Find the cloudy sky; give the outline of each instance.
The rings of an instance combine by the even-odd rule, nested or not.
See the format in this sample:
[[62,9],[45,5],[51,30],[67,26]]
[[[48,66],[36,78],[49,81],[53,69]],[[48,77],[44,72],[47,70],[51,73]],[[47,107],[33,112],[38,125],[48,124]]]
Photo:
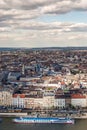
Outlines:
[[68,46],[87,46],[87,0],[0,0],[0,47],[30,47],[28,48],[37,47],[58,47],[63,46],[61,47]]

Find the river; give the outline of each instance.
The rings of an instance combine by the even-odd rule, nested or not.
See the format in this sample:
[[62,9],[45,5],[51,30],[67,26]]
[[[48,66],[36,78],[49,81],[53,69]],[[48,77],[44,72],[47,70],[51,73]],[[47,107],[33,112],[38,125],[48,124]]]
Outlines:
[[0,124],[0,130],[87,130],[87,120],[86,119],[82,120],[77,120],[76,119],[75,124],[16,124],[12,122],[12,118],[3,118],[3,120]]

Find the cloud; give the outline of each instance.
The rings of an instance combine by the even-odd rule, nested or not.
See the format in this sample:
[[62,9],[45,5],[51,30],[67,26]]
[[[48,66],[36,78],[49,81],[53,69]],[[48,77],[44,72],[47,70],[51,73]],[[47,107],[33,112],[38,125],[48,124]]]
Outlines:
[[12,23],[11,22],[9,23],[8,21],[8,23],[11,27],[11,23],[13,27],[14,25],[14,29],[18,29],[29,30],[35,30],[39,31],[48,30],[56,30],[60,32],[60,31],[63,32],[68,32],[66,33],[71,32],[87,32],[87,24],[85,23],[74,23],[66,22],[68,23],[64,22],[53,22],[49,23],[43,22],[29,21],[31,22],[26,21],[20,22],[21,21],[17,21]]
[[42,15],[47,14],[60,14],[67,13],[74,10],[79,10],[77,11],[82,10],[87,10],[87,1],[85,0],[32,0],[34,1],[28,0],[23,1],[25,0],[0,0],[0,17],[2,17],[1,20],[16,19],[31,19],[36,18]]
[[84,11],[87,10],[87,1],[83,0],[61,0],[63,1],[59,1],[55,2],[52,4],[47,5],[42,8],[42,12],[46,14],[62,14],[67,13],[74,10],[81,11],[79,10],[83,11],[82,10]]
[[51,14],[54,15],[56,15],[68,13],[72,11],[87,11],[87,1],[85,0],[31,0],[33,1],[29,0],[0,0],[0,36],[1,40],[5,41],[5,43],[7,39],[7,44],[10,40],[10,45],[13,43],[19,42],[22,43],[26,42],[26,47],[28,43],[28,42],[35,43],[45,42],[47,45],[48,41],[52,46],[54,42],[57,44],[60,42],[61,43],[67,42],[67,41],[71,42],[75,40],[79,41],[79,38],[81,41],[81,39],[86,41],[87,37],[86,38],[87,30],[87,25],[86,23],[82,23],[64,22],[48,22],[50,23],[44,22],[38,22],[37,19],[38,17]]
[[87,34],[82,35],[84,34],[78,34],[76,35],[74,34],[67,39],[72,40],[77,40],[86,39],[87,41]]
[[15,20],[15,19],[13,20],[9,20],[5,22],[5,21],[0,22],[0,30],[1,32],[5,32],[8,31],[8,32],[21,30],[21,31],[25,30],[23,31],[38,31],[36,32],[41,31],[39,32],[43,31],[41,32],[46,31],[53,31],[55,30],[60,33],[63,32],[61,33],[65,32],[68,33],[72,32],[76,33],[74,32],[87,32],[87,24],[85,23],[80,23],[64,22],[53,22],[49,23],[43,22],[38,22],[33,20],[31,21],[26,20],[26,21],[24,20],[19,21],[21,20]]
[[[11,29],[17,29],[17,28],[21,29],[42,30],[55,28],[58,29],[60,32],[61,28],[61,24],[60,26],[58,22],[57,25],[54,25],[53,23],[50,25],[45,23],[45,26],[44,23],[31,23],[28,21],[34,20],[38,17],[43,15],[50,14],[60,14],[67,13],[73,10],[87,10],[87,1],[83,0],[32,0],[34,1],[26,0],[0,0],[0,27],[3,26],[7,26]],[[68,32],[72,30],[73,31],[78,31],[76,30],[82,31],[86,30],[86,28],[80,27],[65,27],[65,25],[64,24],[64,29],[61,30]],[[26,22],[27,21],[29,22]]]
[[[34,1],[26,0],[27,1],[21,0],[14,0],[16,1],[10,0],[1,0],[1,7],[3,8],[10,9],[8,8],[13,9],[11,8],[18,9],[22,9],[26,10],[35,9],[39,7],[40,7],[54,3],[58,1],[59,0],[50,0],[50,2],[46,0],[32,0]],[[63,0],[61,0],[61,1],[62,1]]]

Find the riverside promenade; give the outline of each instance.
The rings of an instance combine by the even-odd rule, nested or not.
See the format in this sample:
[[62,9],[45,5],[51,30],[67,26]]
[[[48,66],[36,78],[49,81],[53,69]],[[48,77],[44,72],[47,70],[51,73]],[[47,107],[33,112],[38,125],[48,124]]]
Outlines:
[[78,116],[72,118],[76,119],[87,119],[87,115],[85,116]]
[[[28,114],[27,112],[22,113],[24,112],[11,112],[9,113],[0,113],[0,117],[14,117],[25,116],[36,116],[31,114],[29,115]],[[69,115],[66,117],[69,117],[75,119],[87,119],[87,113],[83,113],[85,114],[75,114]],[[55,116],[53,115],[50,116],[52,117],[65,117],[67,116],[63,114],[59,114]],[[44,114],[42,115],[43,114],[39,115],[39,116],[46,117],[49,115],[46,114],[45,116]]]
[[25,113],[19,113],[15,112],[17,113],[0,113],[0,117],[14,117],[17,116],[15,117],[23,116],[27,116],[29,114]]
[[87,113],[83,113],[85,114],[75,114],[77,115],[72,114],[70,117],[74,119],[87,119]]

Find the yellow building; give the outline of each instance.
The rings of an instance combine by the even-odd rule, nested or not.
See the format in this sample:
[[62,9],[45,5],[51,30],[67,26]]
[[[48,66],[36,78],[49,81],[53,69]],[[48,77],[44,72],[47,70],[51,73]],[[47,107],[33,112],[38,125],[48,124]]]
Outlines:
[[11,92],[7,90],[0,90],[0,106],[11,106],[12,104],[12,92]]

